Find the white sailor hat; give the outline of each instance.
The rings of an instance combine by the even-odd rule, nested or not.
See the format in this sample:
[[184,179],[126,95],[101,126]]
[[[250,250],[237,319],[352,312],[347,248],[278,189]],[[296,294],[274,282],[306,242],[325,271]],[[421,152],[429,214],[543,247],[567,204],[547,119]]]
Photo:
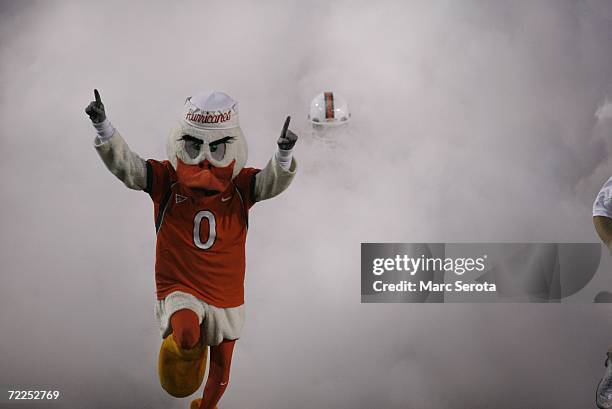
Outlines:
[[228,95],[219,91],[215,91],[211,93],[200,93],[195,96],[186,98],[184,109],[183,120],[185,125],[199,129],[205,130],[222,129],[231,129],[239,126],[238,115],[237,102]]

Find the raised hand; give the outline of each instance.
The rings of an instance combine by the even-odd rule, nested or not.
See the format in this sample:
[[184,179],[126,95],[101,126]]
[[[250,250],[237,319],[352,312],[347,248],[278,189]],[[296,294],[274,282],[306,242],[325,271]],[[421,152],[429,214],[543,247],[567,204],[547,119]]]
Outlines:
[[280,136],[277,142],[279,148],[285,150],[289,150],[293,148],[297,141],[298,137],[295,133],[288,129],[291,117],[287,116]]
[[90,104],[86,107],[85,111],[90,118],[93,123],[99,123],[103,122],[106,118],[104,106],[101,100],[100,95],[97,89],[94,90],[95,101],[90,102]]

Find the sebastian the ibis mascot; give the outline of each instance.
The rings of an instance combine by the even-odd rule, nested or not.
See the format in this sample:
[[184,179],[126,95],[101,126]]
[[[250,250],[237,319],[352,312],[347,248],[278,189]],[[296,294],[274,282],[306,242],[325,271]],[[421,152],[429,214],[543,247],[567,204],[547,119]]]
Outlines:
[[158,369],[161,386],[174,397],[186,397],[197,391],[202,383],[205,371],[208,351],[210,346],[210,368],[202,399],[191,401],[191,409],[214,409],[227,387],[234,346],[243,326],[245,309],[244,303],[245,249],[249,209],[257,202],[276,196],[288,187],[296,173],[296,162],[291,153],[298,137],[288,128],[290,117],[286,119],[273,156],[263,169],[245,168],[247,157],[247,144],[239,123],[237,102],[223,92],[202,93],[186,99],[183,114],[176,128],[170,133],[167,145],[168,160],[145,160],[130,149],[122,136],[108,120],[98,91],[94,90],[95,99],[85,108],[97,133],[94,146],[107,168],[129,188],[146,192],[153,201],[155,226],[157,234],[155,272],[157,301],[156,314],[163,339],[159,355]]

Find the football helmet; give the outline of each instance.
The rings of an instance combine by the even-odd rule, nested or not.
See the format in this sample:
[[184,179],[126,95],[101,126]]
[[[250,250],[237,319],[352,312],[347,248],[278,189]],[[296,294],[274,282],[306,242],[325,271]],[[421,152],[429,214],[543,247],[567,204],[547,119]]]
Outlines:
[[309,112],[308,119],[314,127],[338,126],[347,123],[350,119],[351,116],[347,102],[342,96],[334,92],[329,91],[318,94],[311,102]]

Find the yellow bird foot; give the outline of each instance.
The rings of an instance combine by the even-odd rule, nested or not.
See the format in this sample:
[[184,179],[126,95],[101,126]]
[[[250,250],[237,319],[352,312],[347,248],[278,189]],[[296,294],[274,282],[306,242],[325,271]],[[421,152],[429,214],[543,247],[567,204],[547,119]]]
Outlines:
[[199,345],[189,350],[182,349],[174,340],[173,336],[169,335],[163,341],[160,349],[158,363],[158,373],[161,385],[166,392],[175,397],[186,397],[194,393],[201,386],[206,368],[206,363],[208,347],[204,345]]

